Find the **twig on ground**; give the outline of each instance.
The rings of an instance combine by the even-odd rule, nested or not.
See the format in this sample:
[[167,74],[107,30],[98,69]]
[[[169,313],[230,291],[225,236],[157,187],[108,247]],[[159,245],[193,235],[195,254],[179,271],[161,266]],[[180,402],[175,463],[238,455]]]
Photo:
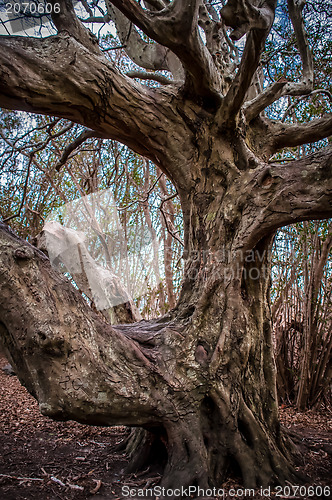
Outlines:
[[64,483],[59,479],[54,476],[50,476],[50,480],[51,480],[55,483],[63,487],[68,487],[72,489],[83,491],[84,489],[84,487],[78,485],[74,485],[69,483],[66,484]]
[[91,489],[90,492],[92,494],[96,494],[99,490],[102,484],[101,480],[94,480],[96,479],[93,480],[96,484],[95,488]]
[[24,481],[44,481],[44,479],[40,478],[23,477],[19,477],[5,474],[0,474],[0,477],[4,477],[17,480]]

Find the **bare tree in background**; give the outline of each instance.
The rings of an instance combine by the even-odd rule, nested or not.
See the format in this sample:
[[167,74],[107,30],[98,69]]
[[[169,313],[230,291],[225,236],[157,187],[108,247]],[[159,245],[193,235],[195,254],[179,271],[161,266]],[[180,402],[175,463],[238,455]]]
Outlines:
[[[60,116],[84,125],[88,129],[78,142],[92,135],[117,140],[147,158],[172,180],[180,199],[183,213],[185,273],[179,300],[169,315],[154,321],[112,327],[94,313],[70,284],[52,268],[45,256],[1,226],[1,265],[0,331],[20,379],[39,402],[42,413],[58,419],[73,419],[90,424],[139,426],[149,430],[167,455],[162,482],[164,487],[221,485],[233,463],[241,471],[245,486],[252,487],[294,479],[296,472],[292,464],[292,445],[279,426],[269,304],[271,249],[275,229],[297,221],[332,217],[332,150],[329,146],[299,160],[282,163],[268,161],[277,151],[328,137],[332,130],[331,114],[297,125],[266,118],[263,110],[283,96],[304,96],[313,90],[313,64],[301,14],[304,2],[288,0],[288,9],[304,71],[296,83],[283,78],[262,89],[261,55],[274,21],[276,0],[229,0],[219,12],[213,2],[198,0],[144,0],[108,0],[106,13],[99,19],[89,15],[88,22],[115,22],[121,44],[140,71],[130,69],[126,76],[78,18],[69,0],[60,0],[61,12],[52,16],[57,33],[46,38],[1,36],[0,103],[2,107]],[[235,41],[246,37],[239,61]]]
[[332,279],[330,258],[332,246],[332,224],[327,221],[323,226],[316,222],[306,222],[287,229],[277,237],[277,250],[274,261],[275,271],[274,293],[277,297],[272,306],[272,315],[276,340],[277,385],[280,398],[284,403],[293,403],[302,410],[324,402],[328,407],[331,403],[332,345],[332,311],[331,307]]

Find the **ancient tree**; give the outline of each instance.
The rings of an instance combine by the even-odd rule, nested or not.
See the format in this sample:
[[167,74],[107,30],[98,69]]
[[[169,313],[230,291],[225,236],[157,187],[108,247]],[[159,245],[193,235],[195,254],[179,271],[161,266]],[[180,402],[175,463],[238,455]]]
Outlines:
[[[124,75],[75,13],[70,0],[60,0],[61,11],[52,15],[57,34],[44,38],[2,36],[0,40],[0,103],[2,107],[64,117],[87,127],[86,132],[76,140],[78,144],[91,135],[115,139],[154,162],[174,183],[182,204],[185,238],[184,257],[186,264],[180,299],[169,315],[154,321],[112,326],[91,309],[69,282],[52,268],[46,256],[1,226],[0,331],[20,379],[37,399],[42,413],[56,419],[74,419],[86,424],[139,426],[149,431],[151,447],[164,447],[165,464],[162,484],[169,487],[183,485],[220,486],[232,465],[241,472],[246,487],[294,479],[291,444],[279,426],[272,349],[269,301],[271,245],[275,229],[293,222],[332,217],[332,150],[330,145],[300,160],[276,163],[269,160],[277,151],[326,138],[332,133],[332,115],[327,115],[302,124],[289,124],[269,119],[263,111],[281,97],[309,95],[313,88],[313,63],[302,20],[303,1],[288,0],[288,10],[304,72],[298,82],[282,78],[263,88],[260,58],[275,18],[276,0],[230,0],[219,10],[208,0],[108,0],[105,16],[99,19],[88,13],[88,22],[115,22],[122,45],[136,66]],[[239,61],[235,41],[244,40]]]

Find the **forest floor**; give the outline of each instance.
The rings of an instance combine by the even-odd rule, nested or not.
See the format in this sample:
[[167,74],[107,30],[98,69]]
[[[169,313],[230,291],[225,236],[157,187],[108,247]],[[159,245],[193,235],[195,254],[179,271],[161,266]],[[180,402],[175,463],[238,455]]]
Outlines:
[[[107,499],[142,498],[141,492],[145,488],[158,483],[159,476],[148,469],[143,475],[125,474],[126,456],[114,450],[126,433],[126,427],[108,428],[87,426],[72,422],[55,422],[39,413],[37,403],[20,384],[16,376],[10,376],[0,370],[0,500],[11,500],[31,499],[36,500]],[[219,498],[259,499],[294,498],[328,498],[327,491],[332,485],[332,414],[326,411],[316,412],[297,412],[291,407],[280,408],[282,423],[291,430],[301,434],[302,441],[301,450],[303,463],[299,469],[309,476],[310,480],[298,495],[293,495],[294,491],[271,489],[271,495],[268,491],[245,494],[241,492],[241,484],[239,479],[233,478],[223,485],[225,495]],[[136,489],[136,496],[125,496],[122,489],[125,486]],[[312,495],[313,490],[308,490],[308,485],[323,486],[322,493],[319,488],[315,490],[318,495]],[[0,354],[0,368],[8,362]]]

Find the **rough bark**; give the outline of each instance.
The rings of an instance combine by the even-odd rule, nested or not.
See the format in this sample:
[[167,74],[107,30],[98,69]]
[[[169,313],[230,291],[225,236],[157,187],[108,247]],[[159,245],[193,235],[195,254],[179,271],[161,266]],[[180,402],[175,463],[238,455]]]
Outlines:
[[133,0],[110,0],[114,5],[136,25],[154,40],[172,50],[178,57],[182,63],[186,74],[187,88],[193,87],[195,96],[220,101],[218,93],[221,88],[221,78],[213,62],[212,56],[204,44],[198,30],[199,0],[175,0],[164,9],[156,12],[146,11]]
[[[55,272],[43,255],[2,228],[1,239],[1,326],[5,347],[10,353],[10,359],[19,377],[38,400],[42,413],[58,419],[72,418],[84,423],[107,425],[139,425],[155,433],[165,443],[168,457],[162,483],[166,488],[180,485],[220,485],[226,476],[230,461],[237,464],[243,476],[244,484],[249,487],[290,478],[294,472],[288,463],[289,451],[278,424],[268,307],[266,301],[268,273],[260,280],[226,278],[229,265],[214,266],[209,280],[201,280],[199,276],[208,273],[211,262],[203,264],[191,259],[190,270],[198,273],[193,290],[193,298],[182,297],[177,314],[161,321],[112,328],[95,315],[66,280]],[[266,240],[259,250],[262,261],[259,266],[269,265],[264,253],[271,243]],[[255,263],[246,266],[248,273]],[[209,319],[211,314],[214,318],[214,325]]]
[[183,81],[183,71],[181,63],[174,53],[162,45],[158,44],[149,44],[142,39],[135,26],[133,26],[129,19],[125,16],[116,8],[112,6],[110,2],[107,2],[107,9],[111,19],[115,22],[120,40],[123,45],[125,52],[134,63],[143,68],[149,70],[168,70],[176,81]]
[[[232,187],[216,191],[215,185],[221,174],[204,168],[204,160],[191,166],[197,183],[192,191],[179,190],[184,211],[186,272],[179,304],[168,318],[113,328],[96,317],[69,283],[50,268],[49,262],[33,248],[2,229],[1,270],[1,316],[3,336],[15,370],[38,400],[42,412],[54,418],[73,418],[85,423],[138,425],[155,433],[161,443],[166,443],[167,459],[162,484],[168,487],[195,484],[203,486],[222,484],[230,463],[237,464],[248,487],[295,478],[290,462],[290,447],[278,424],[277,404],[268,297],[271,235],[278,225],[289,222],[289,216],[298,221],[307,217],[307,198],[313,188],[320,203],[320,216],[331,216],[331,151],[311,157],[308,174],[300,178],[297,166],[268,168],[262,167],[240,173],[235,164],[228,163],[228,184],[233,177]],[[211,165],[223,165],[226,147],[224,143],[219,151],[215,145],[213,158],[205,159]],[[303,198],[298,201],[289,195],[293,182]],[[285,192],[293,205],[293,211],[287,211]],[[228,159],[235,152],[228,146]]]
[[[223,19],[234,29],[233,38],[248,34],[242,61],[235,78],[232,71],[221,72],[228,51],[215,57],[214,45],[205,46],[197,25],[204,19],[199,1],[148,2],[155,10],[148,10],[133,0],[111,0],[131,22],[178,57],[185,70],[185,85],[149,89],[123,76],[99,50],[95,42],[75,17],[69,1],[62,0],[63,14],[54,20],[59,34],[45,39],[0,37],[0,106],[68,118],[89,128],[88,134],[117,139],[151,160],[174,181],[183,208],[185,273],[180,299],[169,315],[158,320],[113,327],[96,314],[66,279],[58,274],[41,252],[16,237],[2,224],[0,234],[0,330],[6,350],[19,377],[39,402],[42,413],[57,419],[72,419],[91,424],[140,426],[150,431],[167,458],[162,481],[163,486],[221,486],[231,464],[241,472],[245,486],[252,487],[294,479],[292,447],[278,424],[275,372],[272,350],[269,298],[271,239],[276,228],[294,221],[332,217],[332,155],[331,146],[305,159],[283,165],[268,165],[269,154],[285,145],[309,141],[314,126],[296,128],[283,133],[280,123],[261,118],[259,114],[285,87],[276,85],[245,105],[274,16],[275,0],[265,2],[229,0],[214,27],[219,41],[226,37]],[[296,6],[293,17],[306,73],[311,69]],[[319,138],[330,135],[329,118],[319,123]]]
[[[192,134],[177,111],[173,93],[160,92],[146,89],[120,74],[114,66],[104,56],[93,53],[65,31],[55,36],[43,39],[4,36],[0,38],[1,53],[0,86],[0,106],[8,108],[61,116],[82,124],[106,137],[113,138],[127,145],[137,152],[151,159],[159,166],[162,160],[165,171],[166,159],[165,154],[169,131],[169,123],[173,123],[173,140],[169,143],[179,155],[179,144],[188,143],[183,152],[188,152]],[[176,175],[184,176],[182,171],[171,172],[168,167],[167,174],[172,178]],[[168,165],[173,164],[171,150]],[[175,126],[174,119],[178,120],[178,126]],[[187,159],[183,158],[185,164]]]

